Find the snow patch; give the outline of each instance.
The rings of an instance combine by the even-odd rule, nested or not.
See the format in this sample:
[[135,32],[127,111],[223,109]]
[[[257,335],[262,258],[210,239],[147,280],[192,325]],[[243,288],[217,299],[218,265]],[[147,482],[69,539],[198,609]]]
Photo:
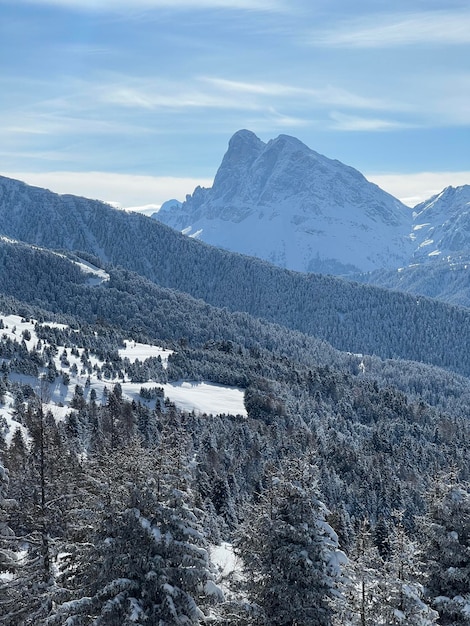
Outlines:
[[247,413],[244,404],[244,394],[241,389],[204,382],[192,383],[183,381],[178,383],[171,383],[160,385],[164,390],[165,395],[180,408],[189,411],[194,411],[200,414],[220,414],[241,415],[246,417]]
[[152,357],[161,358],[162,366],[166,369],[168,366],[168,357],[175,352],[171,350],[167,350],[157,346],[153,345],[139,343],[132,340],[125,340],[125,348],[118,350],[119,356],[122,358],[128,358],[131,363],[135,363],[137,360],[142,361]]
[[210,551],[210,559],[217,569],[220,574],[221,578],[225,578],[238,569],[237,564],[237,557],[235,556],[232,543],[223,542],[219,545],[213,547]]
[[93,286],[101,284],[110,280],[110,276],[107,272],[102,269],[97,267],[86,261],[82,259],[78,261],[72,260],[73,263],[80,268],[83,273],[91,275],[91,276],[88,280],[88,284]]

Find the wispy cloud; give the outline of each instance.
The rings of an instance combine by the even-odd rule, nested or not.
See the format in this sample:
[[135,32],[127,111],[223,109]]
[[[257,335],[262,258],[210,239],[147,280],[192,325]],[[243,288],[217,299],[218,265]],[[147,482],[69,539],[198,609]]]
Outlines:
[[224,91],[241,95],[246,94],[271,97],[270,96],[285,98],[306,98],[310,100],[309,105],[313,101],[319,104],[335,106],[344,106],[351,108],[385,110],[399,107],[403,109],[403,105],[392,104],[388,101],[362,96],[332,85],[316,88],[309,88],[283,84],[266,82],[246,82],[230,80],[219,78],[204,77],[202,80]]
[[47,188],[57,193],[79,195],[108,202],[116,203],[123,207],[137,207],[147,205],[151,203],[159,206],[165,201],[172,198],[184,199],[186,194],[191,194],[197,185],[208,187],[212,185],[213,179],[184,177],[158,177],[107,172],[89,171],[77,172],[63,171],[41,172],[2,172],[2,175],[23,181],[29,184]]
[[196,86],[186,86],[182,88],[180,83],[159,85],[154,82],[152,86],[138,85],[111,85],[99,88],[99,100],[103,103],[131,108],[151,110],[160,109],[173,109],[171,110],[202,108],[233,109],[253,109],[258,108],[258,104],[246,100],[240,101],[235,101],[227,96],[201,89]]
[[181,109],[186,108],[215,108],[239,110],[260,110],[272,107],[274,102],[296,104],[303,108],[315,106],[325,106],[344,107],[348,109],[379,110],[407,110],[406,104],[365,96],[331,85],[314,88],[299,87],[294,85],[257,81],[246,82],[216,77],[203,76],[190,81],[182,87],[181,82],[146,80],[121,77],[120,81],[99,87],[98,98],[104,102],[117,105],[151,110],[161,108]]
[[129,12],[137,10],[147,10],[164,8],[169,9],[186,9],[190,10],[211,9],[235,9],[255,11],[269,11],[282,12],[288,9],[288,3],[282,0],[132,0],[132,3],[127,0],[16,0],[16,4],[45,5],[94,12],[107,12],[111,13],[124,11]]
[[313,45],[326,46],[360,48],[379,48],[403,46],[422,44],[441,45],[470,45],[470,11],[457,11],[430,11],[396,14],[391,13],[381,14],[376,14],[372,17],[362,17],[340,23],[330,30],[312,32],[309,40]]
[[[279,113],[276,109],[270,108],[266,117],[265,115],[265,122],[267,122],[269,129],[278,128],[299,128],[311,125],[311,121],[307,119]],[[259,129],[260,127],[260,121],[257,121],[254,126]]]
[[69,114],[65,111],[50,114],[19,112],[12,118],[7,116],[0,120],[0,132],[4,138],[10,135],[52,136],[65,133],[99,135],[111,135],[115,134],[124,135],[152,134],[156,131],[150,126],[126,123],[119,120],[113,120],[96,117],[97,118]]
[[407,128],[411,127],[411,124],[398,121],[367,117],[353,116],[337,112],[333,112],[329,115],[332,122],[332,126],[335,130],[350,131],[379,131],[394,130],[400,128]]

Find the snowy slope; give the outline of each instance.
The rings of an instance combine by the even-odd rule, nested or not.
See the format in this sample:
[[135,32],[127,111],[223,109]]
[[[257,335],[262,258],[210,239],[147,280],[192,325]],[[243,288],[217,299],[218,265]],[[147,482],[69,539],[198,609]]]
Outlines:
[[[146,400],[140,396],[140,389],[145,388],[152,389],[158,387],[163,389],[164,396],[181,409],[209,415],[226,414],[247,416],[244,404],[244,394],[241,389],[203,382],[180,381],[176,383],[161,384],[151,380],[146,383],[133,383],[128,378],[104,379],[96,375],[95,366],[101,367],[104,363],[96,355],[90,354],[89,358],[93,371],[87,370],[82,362],[83,348],[78,348],[76,355],[58,344],[55,348],[54,364],[60,374],[53,383],[48,384],[44,405],[58,421],[71,412],[70,403],[74,395],[76,384],[83,388],[83,396],[88,402],[92,389],[96,392],[97,400],[106,403],[107,393],[116,383],[120,384],[123,397],[153,407],[156,400]],[[36,330],[37,321],[32,319],[24,319],[17,315],[0,315],[2,326],[0,333],[0,343],[7,339],[23,342],[29,352],[37,348],[39,339]],[[138,360],[142,362],[151,357],[160,357],[164,369],[172,352],[155,345],[144,344],[129,340],[119,352],[119,356],[133,363]],[[3,433],[8,445],[16,429],[20,428],[26,437],[26,429],[14,419],[14,405],[12,395],[6,394],[3,404],[0,403],[0,429],[3,421]],[[38,378],[13,371],[8,375],[11,381],[29,385],[32,389],[39,390],[41,384]],[[65,329],[66,325],[46,322],[41,325]],[[42,352],[51,346],[42,340]],[[64,384],[64,374],[69,377],[69,382]],[[0,357],[0,364],[4,361],[10,361]],[[44,367],[40,374],[46,373]],[[64,351],[68,356],[63,358]]]
[[412,217],[411,210],[375,185],[370,183],[357,170],[318,154],[293,137],[282,135],[266,144],[249,131],[243,129],[233,136],[211,189],[197,188],[180,207],[171,202],[164,206],[154,217],[170,226],[213,245],[265,259],[280,266],[302,271],[318,271],[341,274],[357,270],[367,271],[383,267],[396,267],[407,262],[412,250],[412,243],[409,237]]
[[467,261],[470,256],[470,184],[456,188],[448,187],[427,201],[418,205],[414,209],[414,219],[413,236],[415,247],[414,260],[422,262],[431,257],[439,257],[444,258],[451,257],[455,260],[462,255]]

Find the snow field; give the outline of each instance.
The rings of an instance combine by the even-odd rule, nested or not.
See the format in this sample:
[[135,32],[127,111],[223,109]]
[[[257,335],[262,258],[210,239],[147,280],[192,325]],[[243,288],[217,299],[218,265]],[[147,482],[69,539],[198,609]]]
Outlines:
[[[95,390],[98,402],[106,403],[106,390],[111,391],[116,383],[120,383],[124,399],[139,402],[153,408],[156,400],[147,401],[139,396],[141,388],[161,387],[164,391],[164,395],[180,409],[201,414],[219,414],[246,415],[244,404],[244,395],[242,390],[204,382],[193,382],[183,381],[163,384],[152,381],[144,383],[133,383],[125,379],[99,379],[94,371],[89,376],[80,359],[85,349],[77,348],[78,356],[72,354],[70,349],[66,349],[67,363],[61,359],[65,348],[59,345],[54,361],[57,371],[68,374],[70,381],[68,385],[64,384],[60,375],[48,386],[44,403],[44,408],[51,411],[56,420],[63,420],[71,410],[70,403],[74,395],[76,384],[82,387],[85,400],[89,401],[91,389]],[[20,342],[24,340],[29,351],[37,347],[38,337],[35,331],[35,320],[23,321],[19,315],[0,315],[5,327],[0,332],[0,337],[6,336]],[[140,343],[127,339],[125,347],[118,351],[121,358],[127,358],[132,363],[152,357],[160,357],[164,368],[168,367],[168,357],[174,352],[158,346]],[[0,405],[0,417],[4,418],[6,423],[5,434],[8,446],[16,429],[20,428],[27,439],[26,429],[13,419],[13,397],[6,393],[4,405]],[[12,381],[30,385],[35,391],[39,393],[39,381],[34,377],[12,372],[9,377]],[[102,366],[103,362],[90,352],[89,359],[92,365]],[[65,329],[66,325],[48,322],[43,325]],[[29,331],[31,339],[24,339],[23,331]]]

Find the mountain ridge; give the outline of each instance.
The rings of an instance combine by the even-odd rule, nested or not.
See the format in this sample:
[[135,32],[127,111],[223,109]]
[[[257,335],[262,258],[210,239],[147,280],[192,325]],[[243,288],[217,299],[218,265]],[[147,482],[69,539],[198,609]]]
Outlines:
[[252,131],[242,130],[234,134],[210,189],[196,188],[180,207],[167,207],[153,215],[156,219],[207,243],[267,260],[279,266],[300,271],[318,271],[341,274],[402,265],[411,254],[412,242],[408,238],[408,225],[412,210],[368,180],[357,170],[313,151],[295,137],[283,134],[265,144]]
[[[103,309],[101,286],[89,292],[83,306],[105,318],[123,295],[119,290],[126,273],[136,272],[147,285],[140,290],[139,304],[131,304],[127,313],[138,323],[152,282],[161,287],[182,292],[211,306],[253,316],[320,339],[343,351],[426,362],[463,373],[470,373],[470,358],[465,348],[468,343],[468,311],[429,300],[345,281],[337,277],[298,273],[278,268],[263,261],[218,249],[190,239],[147,217],[123,212],[105,205],[78,198],[65,198],[66,206],[60,213],[64,219],[55,221],[59,231],[45,229],[41,235],[46,239],[49,234],[49,246],[77,251],[76,242],[85,243],[78,257],[89,260],[90,253],[124,270],[106,283],[110,304]],[[30,214],[41,215],[41,194],[35,189],[34,198],[27,206],[24,197],[22,209],[10,223],[8,237],[19,238],[12,231],[25,229]],[[28,288],[35,303],[42,307],[44,299],[56,302],[58,285],[47,297],[33,280]],[[1,267],[11,267],[10,274],[25,261],[19,255],[13,259],[11,251],[3,256]],[[131,300],[137,289],[136,276],[133,285],[124,287]],[[80,221],[87,222],[90,231],[74,232]],[[69,204],[80,214],[67,222]],[[18,294],[18,286],[10,281],[8,296]],[[32,222],[31,243],[37,246],[37,233]],[[6,287],[9,274],[4,271],[0,286]],[[51,206],[43,206],[46,221]],[[74,298],[68,305],[71,313],[76,305]],[[5,208],[0,201],[0,224]],[[51,197],[47,192],[43,199],[46,205]],[[207,338],[216,331],[209,326]],[[55,220],[48,220],[49,227]]]

